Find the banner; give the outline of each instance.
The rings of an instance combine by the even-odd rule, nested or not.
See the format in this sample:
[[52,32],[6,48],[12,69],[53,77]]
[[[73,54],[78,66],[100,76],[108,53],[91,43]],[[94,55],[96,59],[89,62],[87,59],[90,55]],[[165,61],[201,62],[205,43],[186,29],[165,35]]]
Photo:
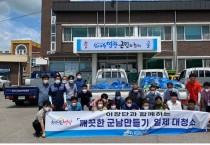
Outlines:
[[76,37],[74,39],[73,53],[111,53],[115,52],[119,53],[123,53],[128,52],[126,53],[149,52],[161,52],[161,41],[159,37],[137,38],[125,37],[110,37],[96,38]]
[[149,111],[133,110],[113,110],[115,111],[108,110],[105,111],[94,111],[96,112],[88,111],[82,111],[78,112],[76,111],[54,112],[48,112],[46,115],[46,120],[45,124],[46,132],[46,136],[49,138],[81,137],[94,136],[139,136],[153,134],[179,134],[195,132],[207,132],[208,113],[204,112],[194,111],[183,111],[185,110],[177,111],[167,111],[153,110]]

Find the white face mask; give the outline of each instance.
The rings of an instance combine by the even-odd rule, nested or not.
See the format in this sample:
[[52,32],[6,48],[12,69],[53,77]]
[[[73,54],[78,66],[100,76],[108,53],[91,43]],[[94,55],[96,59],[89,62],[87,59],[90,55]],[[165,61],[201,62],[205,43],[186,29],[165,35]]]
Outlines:
[[77,76],[78,79],[81,79],[81,76]]
[[67,83],[67,80],[63,80],[62,83],[65,84]]
[[134,90],[134,93],[138,93],[138,90]]
[[145,105],[144,110],[148,110],[149,108],[150,107],[146,106]]
[[205,93],[206,91],[208,94],[209,90],[210,89],[205,89]]
[[155,94],[155,91],[151,91],[151,94]]
[[55,80],[56,85],[57,84],[60,84],[61,81],[59,80]]
[[130,108],[132,105],[133,104],[128,104],[126,105]]
[[45,84],[48,84],[48,80],[43,80],[44,85]]
[[75,107],[76,105],[76,103],[72,103],[72,106]]
[[117,109],[116,108],[116,105],[112,105],[111,108],[113,110]]
[[84,93],[86,93],[88,91],[85,89],[81,91]]
[[108,101],[105,99],[103,99],[104,103],[106,103]]
[[170,88],[167,90],[172,91],[173,91],[173,88]]
[[118,101],[119,100],[121,99],[121,96],[118,96],[116,97]]
[[103,106],[103,104],[98,104],[98,108],[102,108]]
[[70,82],[71,84],[75,81],[73,80],[69,80],[69,84]]
[[50,107],[46,107],[43,109],[47,112],[50,111]]

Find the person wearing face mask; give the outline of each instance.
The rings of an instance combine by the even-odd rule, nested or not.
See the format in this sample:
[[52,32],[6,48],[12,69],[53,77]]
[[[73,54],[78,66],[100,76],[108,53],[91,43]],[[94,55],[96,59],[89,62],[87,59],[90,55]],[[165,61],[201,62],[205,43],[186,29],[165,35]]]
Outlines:
[[61,79],[60,75],[56,75],[54,79],[55,81],[55,83],[54,84],[50,86],[48,96],[49,94],[49,99],[52,105],[51,105],[54,111],[62,111],[67,107],[66,98],[66,89],[65,85],[61,83]]
[[49,100],[49,96],[48,94],[50,86],[48,80],[49,82],[49,76],[47,75],[43,75],[42,78],[42,83],[37,86],[38,94],[38,109],[41,110],[43,106],[43,102],[47,100]]
[[122,108],[122,110],[140,110],[139,106],[134,103],[133,102],[132,98],[131,97],[127,97],[125,100],[125,102]]
[[68,111],[82,111],[82,107],[80,101],[79,103],[77,99],[79,98],[75,97],[72,97],[70,100],[70,104],[68,106]]
[[161,96],[160,95],[159,91],[156,90],[156,86],[155,85],[151,85],[150,88],[150,90],[151,91],[147,92],[145,99],[149,102],[150,108],[150,109],[154,107],[153,106],[155,105],[155,99],[157,96]]
[[80,72],[78,72],[77,74],[76,72],[77,79],[73,82],[76,84],[77,88],[77,92],[78,94],[82,92],[82,86],[86,84],[84,78],[83,80]]
[[99,99],[96,103],[95,107],[92,108],[92,111],[100,111],[107,110],[107,108],[106,107],[103,99]]
[[35,134],[33,134],[37,137],[40,137],[40,134],[44,139],[45,137],[45,113],[49,111],[52,111],[51,107],[49,106],[51,106],[51,102],[46,100],[47,101],[43,101],[43,108],[40,110],[39,111],[36,115],[36,117],[32,124],[35,131]]
[[88,89],[87,85],[83,85],[82,88],[82,92],[78,94],[78,98],[81,98],[81,104],[84,111],[84,106],[86,105],[89,109],[90,110],[91,110],[90,106],[90,102],[92,95],[92,94]]
[[116,104],[115,101],[112,100],[108,106],[108,110],[117,110]]
[[146,100],[144,100],[142,104],[142,110],[150,110],[149,102]]
[[161,96],[157,96],[155,99],[155,105],[153,106],[153,110],[169,110],[168,106],[164,104],[163,105],[162,97]]
[[177,99],[180,100],[180,93],[177,89],[173,88],[173,83],[169,82],[168,84],[167,82],[167,88],[164,92],[163,99],[164,97],[164,105],[165,103],[166,105],[167,101],[171,100],[171,93],[174,92],[177,94]]
[[139,87],[137,84],[134,84],[131,91],[130,91],[128,96],[132,98],[133,102],[134,103],[140,107],[141,109],[142,105],[142,102],[144,98],[144,91],[140,88]]
[[116,106],[117,109],[120,110],[121,110],[124,103],[124,99],[125,98],[121,97],[121,95],[120,91],[116,91],[115,94],[115,98],[114,99]]
[[68,83],[68,79],[67,76],[63,76],[62,79],[62,83],[64,84]]
[[77,87],[75,83],[74,85],[74,76],[73,75],[69,75],[68,80],[69,82],[65,84],[66,92],[67,95],[66,96],[67,104],[70,104],[70,101],[71,97],[75,96],[76,98],[77,94]]
[[171,100],[169,100],[167,101],[167,105],[170,110],[182,110],[181,102],[177,100],[177,94],[174,92],[172,92],[171,95]]
[[210,82],[205,82],[203,85],[204,88],[201,93],[201,111],[203,111],[210,112]]

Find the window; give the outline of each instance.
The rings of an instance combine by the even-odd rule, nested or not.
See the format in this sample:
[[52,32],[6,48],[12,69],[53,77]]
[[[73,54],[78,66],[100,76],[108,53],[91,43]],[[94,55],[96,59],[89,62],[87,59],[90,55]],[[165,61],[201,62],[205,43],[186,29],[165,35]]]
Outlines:
[[206,77],[210,77],[210,71],[209,70],[205,70],[205,75]]
[[178,72],[180,72],[185,69],[185,59],[178,59]]
[[202,67],[202,59],[187,59],[186,62],[186,68],[191,68],[198,67]]
[[143,68],[148,69],[164,69],[164,60],[162,59],[149,59],[151,60],[146,60],[145,65],[147,66]]
[[208,60],[204,60],[204,67],[210,67],[210,59],[206,59]]
[[133,36],[133,27],[117,27],[119,28],[113,27],[106,27],[104,30],[104,27],[101,27],[101,37],[120,37]]
[[169,26],[156,26],[154,27],[139,27],[139,32],[140,30],[139,36],[142,37],[158,36],[162,37],[161,38],[161,40],[171,40],[171,27]]
[[165,59],[165,66],[166,70],[172,70],[172,60],[170,59]]
[[26,67],[23,67],[23,72],[26,72]]
[[26,50],[27,50],[25,45],[21,45],[23,44],[19,45],[16,47],[16,51],[15,54],[24,55],[26,54]]
[[36,58],[32,58],[31,61],[31,65],[32,67],[37,66],[36,63]]
[[76,37],[95,37],[96,35],[96,28],[94,27],[80,27],[78,28],[74,27],[70,28],[68,27],[64,27],[63,30],[63,41],[66,42],[73,41],[73,38]]
[[209,26],[178,26],[177,29],[177,39],[180,40],[203,40],[210,39],[209,30]]

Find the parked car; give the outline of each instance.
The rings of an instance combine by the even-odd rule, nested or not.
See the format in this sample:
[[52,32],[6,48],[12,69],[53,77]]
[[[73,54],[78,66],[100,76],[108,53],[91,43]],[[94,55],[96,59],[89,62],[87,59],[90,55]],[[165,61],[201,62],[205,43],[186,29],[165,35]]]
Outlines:
[[2,90],[6,89],[4,88],[7,87],[11,85],[11,81],[10,81],[4,76],[0,76],[0,89]]

